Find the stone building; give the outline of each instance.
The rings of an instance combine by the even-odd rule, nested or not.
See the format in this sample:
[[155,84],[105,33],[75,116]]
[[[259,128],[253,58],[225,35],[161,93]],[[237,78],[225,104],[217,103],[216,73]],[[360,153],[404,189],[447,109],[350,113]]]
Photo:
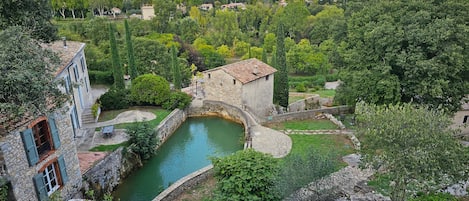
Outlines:
[[141,7],[142,17],[143,20],[151,20],[154,16],[155,18],[155,13],[153,5],[145,5]]
[[230,64],[209,70],[203,72],[204,79],[204,87],[205,99],[210,100],[221,101],[245,109],[247,109],[259,116],[269,116],[273,108],[273,104],[274,74],[277,70],[257,59],[254,58]]
[[76,137],[83,131],[80,127],[80,115],[84,108],[90,105],[92,100],[90,90],[89,81],[84,51],[85,43],[59,41],[42,46],[57,53],[61,59],[61,63],[56,72],[56,79],[64,80],[64,86],[59,87],[63,93],[68,94],[70,98],[63,107],[49,114],[37,117],[23,117],[22,121],[14,123],[12,130],[0,139],[0,162],[2,166],[1,177],[8,183],[10,199],[15,200],[39,201],[46,200],[55,193],[65,200],[71,198],[81,190],[82,180],[76,148]]

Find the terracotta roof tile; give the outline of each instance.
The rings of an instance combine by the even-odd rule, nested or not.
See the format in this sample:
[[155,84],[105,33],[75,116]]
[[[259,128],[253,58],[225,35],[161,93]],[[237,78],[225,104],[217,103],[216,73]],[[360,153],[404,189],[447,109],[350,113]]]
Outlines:
[[212,71],[221,69],[241,82],[245,84],[258,79],[274,73],[278,70],[270,66],[255,58],[249,59],[230,64],[226,65],[210,70],[208,71]]

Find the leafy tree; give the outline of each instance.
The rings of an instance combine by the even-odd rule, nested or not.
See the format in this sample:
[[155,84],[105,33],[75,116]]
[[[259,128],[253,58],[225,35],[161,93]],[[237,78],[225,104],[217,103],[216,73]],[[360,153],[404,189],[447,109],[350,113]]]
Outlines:
[[25,116],[36,117],[40,115],[46,114],[62,106],[66,98],[59,90],[60,81],[55,79],[55,74],[60,62],[58,57],[51,51],[43,48],[38,42],[25,33],[23,28],[18,27],[10,27],[0,32],[0,70],[2,73],[0,80],[0,111],[2,118],[1,126],[8,130],[10,121],[16,121]]
[[169,98],[165,103],[163,103],[162,107],[167,110],[173,110],[177,108],[181,109],[185,109],[191,102],[191,96],[183,92],[179,91],[172,91]]
[[112,57],[113,74],[114,78],[114,86],[118,89],[124,89],[125,87],[124,80],[120,58],[118,53],[117,44],[115,37],[115,31],[113,26],[110,22],[109,25],[109,36],[110,46]]
[[156,22],[157,28],[157,30],[161,33],[167,32],[168,30],[169,25],[171,21],[176,20],[178,15],[177,12],[176,2],[172,1],[164,0],[153,0],[153,4],[158,6],[154,6],[155,17],[151,20],[155,22]]
[[246,42],[237,40],[235,40],[234,43],[233,47],[234,53],[237,56],[242,56],[248,53],[249,47],[250,49],[250,44]]
[[229,58],[232,57],[232,53],[228,46],[226,45],[222,45],[220,46],[216,49],[216,52],[221,55],[225,58]]
[[104,14],[105,9],[109,7],[109,1],[107,0],[89,0],[89,2],[90,8],[94,10],[95,9],[97,10],[100,16],[103,16]]
[[138,104],[145,104],[160,105],[164,103],[168,98],[170,94],[170,90],[168,81],[166,81],[163,77],[151,74],[145,74],[139,76],[132,81],[130,92],[131,99]]
[[[306,28],[308,27],[308,20],[307,20],[310,15],[305,3],[302,1],[298,1],[294,2],[289,2],[286,7],[277,11],[275,15],[275,21],[274,25],[279,25],[279,23],[283,24],[285,30],[288,36],[297,40],[304,38],[307,36]],[[278,27],[272,26],[273,30],[278,29]]]
[[177,54],[178,54],[177,48],[174,45],[171,49],[171,63],[173,78],[173,82],[175,89],[180,90],[181,88],[181,76],[182,76],[181,74],[180,63],[179,63]]
[[47,42],[54,41],[57,37],[57,30],[55,26],[50,21],[53,16],[51,11],[52,9],[49,0],[23,0],[19,1],[15,0],[2,0],[0,3],[0,30],[4,30],[11,26],[21,26],[27,28],[22,31],[30,33],[32,38],[42,41]]
[[133,152],[138,154],[142,159],[148,159],[156,153],[156,149],[158,142],[157,131],[147,122],[135,122],[126,127],[126,132],[129,136],[129,144],[130,144],[128,148]]
[[283,26],[281,23],[278,25],[277,40],[275,65],[274,67],[279,71],[275,77],[274,82],[274,102],[278,103],[281,107],[287,107],[288,105],[289,92],[288,77],[288,72],[286,62],[286,58],[284,41],[282,36],[284,35]]
[[[469,21],[469,2],[454,0],[421,2],[416,0],[407,2],[397,1],[376,1],[370,2],[361,9],[353,13],[348,24],[348,36],[346,40],[348,47],[344,55],[347,74],[340,79],[345,83],[343,92],[354,92],[350,94],[343,94],[356,101],[365,96],[379,96],[379,94],[370,94],[370,89],[377,85],[363,87],[351,78],[365,73],[378,76],[372,79],[377,81],[381,75],[397,82],[399,88],[393,90],[400,91],[390,100],[398,99],[402,102],[410,102],[429,105],[433,108],[442,107],[450,111],[455,111],[459,109],[463,97],[468,94],[469,82],[469,58],[468,43],[469,25],[465,22]],[[388,102],[369,102],[371,100],[365,100],[370,103],[383,104]],[[371,92],[378,92],[374,88]]]
[[239,151],[232,155],[221,158],[213,158],[212,162],[214,166],[214,174],[218,181],[217,188],[215,193],[218,200],[230,200],[234,201],[241,200],[275,200],[279,198],[277,194],[273,190],[276,175],[278,170],[277,167],[277,161],[272,156],[250,149]]
[[331,6],[323,6],[324,9],[318,13],[313,17],[309,20],[312,27],[310,33],[309,31],[310,39],[311,43],[316,44],[321,44],[324,40],[331,39],[338,41],[345,39],[347,27],[344,15],[344,10],[333,5]]
[[213,38],[213,44],[219,46],[217,45],[228,44],[232,44],[235,38],[236,37],[242,34],[239,30],[239,27],[236,13],[233,11],[227,11],[217,10],[216,13],[215,17],[211,20],[213,24],[213,29],[214,29],[211,35]]
[[432,110],[427,107],[418,107],[408,103],[382,106],[370,105],[361,102],[356,105],[357,120],[358,124],[357,135],[362,143],[362,155],[365,163],[384,168],[393,182],[391,196],[393,200],[406,200],[411,192],[429,192],[466,179],[469,172],[469,154],[454,136],[455,131],[450,128],[451,120],[442,110]]
[[65,12],[67,8],[67,1],[65,0],[51,0],[52,8],[60,13],[61,16],[65,19],[66,15],[65,17]]
[[266,49],[267,53],[271,53],[272,52],[274,47],[276,44],[276,37],[274,33],[267,33],[264,38],[263,44],[263,48]]
[[178,21],[177,29],[177,33],[181,38],[184,41],[188,43],[192,43],[199,35],[201,31],[201,30],[197,21],[189,17],[186,17]]
[[117,89],[113,87],[111,87],[111,89],[102,95],[100,96],[99,101],[101,104],[101,106],[104,111],[109,110],[127,109],[130,105],[129,95],[127,95],[131,92],[127,89]]
[[104,27],[108,22],[107,18],[101,17],[95,17],[85,23],[85,37],[91,40],[92,44],[96,46],[98,46],[104,41],[108,40],[109,35],[108,31],[109,30]]
[[261,59],[262,59],[263,48],[257,47],[250,47],[249,50],[250,50],[247,54],[243,55],[242,59],[254,58]]
[[171,79],[171,75],[169,71],[170,61],[170,55],[167,48],[161,43],[155,40],[140,37],[136,37],[134,41],[134,51],[136,62],[137,67],[137,71],[142,74],[152,73],[163,76],[166,79]]
[[133,79],[138,76],[138,72],[136,67],[134,53],[131,36],[131,32],[127,20],[125,20],[125,27],[126,37],[125,35],[127,53],[128,61],[128,66],[129,72],[131,79]]

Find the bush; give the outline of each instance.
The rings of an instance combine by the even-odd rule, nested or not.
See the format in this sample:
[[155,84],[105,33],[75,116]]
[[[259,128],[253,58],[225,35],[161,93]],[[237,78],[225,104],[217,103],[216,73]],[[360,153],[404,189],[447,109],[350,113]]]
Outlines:
[[124,109],[129,107],[129,100],[128,98],[129,90],[125,89],[122,89],[118,90],[112,87],[109,91],[104,94],[99,98],[99,102],[100,102],[102,107],[101,107],[103,111],[105,110],[109,110]]
[[212,158],[214,174],[218,181],[215,193],[217,200],[276,200],[280,197],[273,190],[275,179],[278,169],[277,160],[269,155],[250,149],[245,150],[239,151],[232,155],[222,158]]
[[173,92],[172,91],[169,98],[162,106],[163,108],[167,110],[172,110],[176,108],[183,109],[187,107],[190,104],[191,100],[191,96],[183,92],[177,91]]
[[127,127],[127,131],[126,131],[129,136],[129,149],[133,152],[137,154],[143,159],[148,159],[156,153],[156,148],[158,144],[157,135],[157,131],[153,128],[151,126],[148,122],[136,122],[131,124]]
[[98,103],[96,103],[92,105],[91,109],[93,117],[96,118],[98,115],[98,111],[101,105]]
[[163,77],[151,74],[145,74],[135,78],[132,82],[130,92],[131,99],[138,104],[144,104],[161,105],[169,98],[170,94],[170,90],[169,83]]
[[313,76],[313,79],[312,84],[315,85],[313,86],[324,87],[326,80],[326,79],[324,75],[315,75],[317,76]]
[[298,86],[297,84],[295,88],[297,92],[306,92],[306,88],[304,82],[299,83]]
[[111,71],[95,71],[89,70],[88,72],[90,83],[112,85],[114,81],[114,79]]
[[279,193],[283,198],[289,195],[300,188],[333,172],[337,170],[338,165],[337,158],[337,154],[334,153],[324,154],[319,151],[315,149],[311,148],[309,153],[305,156],[297,154],[287,156],[284,161],[283,165],[282,165],[275,183],[275,191]]
[[339,78],[338,74],[336,73],[332,74],[327,74],[326,77],[326,81],[329,82],[333,82],[338,80]]

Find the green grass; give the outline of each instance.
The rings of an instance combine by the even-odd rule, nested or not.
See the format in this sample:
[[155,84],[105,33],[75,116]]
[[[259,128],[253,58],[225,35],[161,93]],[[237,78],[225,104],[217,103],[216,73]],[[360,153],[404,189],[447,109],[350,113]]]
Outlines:
[[134,109],[136,108],[129,108],[127,109],[114,110],[106,111],[101,112],[100,116],[99,117],[98,122],[102,122],[111,120],[115,118],[121,113],[127,111],[129,111]]
[[346,114],[344,117],[344,119],[340,119],[342,118],[338,115],[335,115],[336,118],[341,121],[346,128],[350,129],[354,129],[356,124],[357,123],[353,120],[354,114]]
[[326,98],[331,98],[335,96],[336,92],[335,90],[329,89],[325,89],[323,90],[319,90],[311,92],[309,93],[317,94],[321,97]]
[[121,142],[123,143],[108,145],[101,145],[94,147],[88,151],[105,152],[111,152],[115,150],[120,147],[124,146],[125,147],[129,145],[128,142]]
[[382,194],[386,196],[388,196],[390,195],[391,189],[389,185],[391,180],[390,179],[389,175],[383,174],[375,174],[371,180],[367,182],[368,185],[372,187],[377,191]]
[[297,154],[304,155],[308,153],[311,147],[313,147],[320,152],[326,154],[326,153],[335,152],[341,156],[344,156],[355,152],[355,151],[351,142],[346,135],[333,135],[329,134],[319,135],[307,135],[293,134],[288,136],[292,139],[292,148],[290,154]]
[[[151,127],[152,127],[156,128],[162,120],[168,116],[168,115],[172,112],[167,110],[161,109],[151,109],[150,112],[154,113],[156,116],[156,118],[152,120],[148,121]],[[130,125],[135,123],[123,123],[121,124],[116,124],[115,127],[117,129],[124,129],[128,127]]]
[[305,99],[306,95],[302,96],[289,96],[289,103],[292,103],[302,99]]
[[277,130],[283,130],[287,129],[298,130],[323,130],[338,129],[338,127],[330,121],[328,120],[304,120],[300,121],[289,121],[277,123],[266,125],[267,126]]

